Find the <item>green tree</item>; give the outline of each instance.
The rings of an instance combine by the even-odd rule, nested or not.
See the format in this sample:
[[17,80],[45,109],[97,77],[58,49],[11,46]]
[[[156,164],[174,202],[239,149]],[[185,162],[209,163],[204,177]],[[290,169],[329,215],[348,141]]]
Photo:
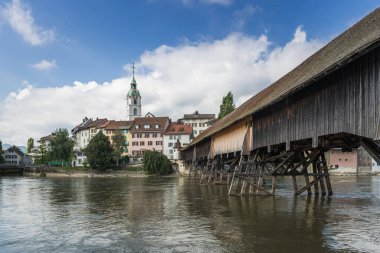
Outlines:
[[105,169],[111,164],[113,155],[113,150],[110,143],[109,139],[101,132],[99,132],[92,138],[87,146],[84,150],[85,154],[87,158],[87,161],[93,169]]
[[122,157],[122,153],[123,154],[126,147],[126,136],[119,130],[115,132],[115,133],[112,137],[113,156],[116,161],[117,167],[119,166],[119,161]]
[[221,119],[231,112],[235,109],[235,106],[232,92],[230,90],[227,95],[224,97],[223,98],[222,103],[220,106],[220,113],[219,111],[218,119]]
[[0,163],[5,163],[5,160],[3,156],[2,156],[4,152],[2,148],[2,142],[0,139]]
[[33,150],[35,154],[34,164],[46,164],[50,159],[49,155],[48,148],[45,141],[41,141],[39,146],[38,146]]
[[158,174],[163,175],[170,174],[172,171],[170,160],[164,155],[159,152],[155,151],[147,151],[144,153],[143,160],[144,170],[149,174]]
[[73,154],[74,141],[69,137],[69,134],[67,129],[62,129],[60,128],[55,131],[54,137],[51,139],[50,148],[51,158],[54,160],[62,162],[62,166],[65,161],[71,161]]
[[32,150],[34,147],[34,140],[33,138],[29,138],[27,142],[27,146],[26,153],[29,154]]

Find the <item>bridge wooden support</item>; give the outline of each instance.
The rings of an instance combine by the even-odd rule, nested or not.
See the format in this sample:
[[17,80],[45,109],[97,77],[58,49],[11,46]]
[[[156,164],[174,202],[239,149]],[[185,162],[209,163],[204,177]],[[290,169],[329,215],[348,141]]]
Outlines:
[[[294,195],[297,196],[305,192],[309,195],[320,195],[332,195],[332,189],[326,161],[323,149],[314,149],[305,151],[303,150],[288,152],[270,156],[265,152],[257,151],[249,156],[241,156],[239,164],[235,168],[229,189],[229,195],[250,195],[257,194],[274,195],[276,191],[276,182],[278,176],[291,176]],[[298,184],[304,181],[305,185],[301,186]],[[272,180],[264,180],[270,178]],[[296,180],[302,178],[304,180]]]

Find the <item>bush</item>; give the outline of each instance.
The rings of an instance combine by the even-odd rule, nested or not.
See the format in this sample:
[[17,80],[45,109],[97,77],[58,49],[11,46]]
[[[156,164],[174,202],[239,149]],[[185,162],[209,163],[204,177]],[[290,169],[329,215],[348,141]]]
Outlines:
[[85,154],[86,155],[88,164],[93,168],[91,169],[97,169],[104,170],[111,165],[112,161],[113,154],[113,150],[110,143],[109,139],[101,132],[99,132],[92,138],[87,146],[84,150]]
[[171,164],[168,158],[164,155],[159,152],[155,151],[147,151],[144,153],[143,160],[144,170],[149,174],[158,174],[163,175],[170,174],[172,171]]

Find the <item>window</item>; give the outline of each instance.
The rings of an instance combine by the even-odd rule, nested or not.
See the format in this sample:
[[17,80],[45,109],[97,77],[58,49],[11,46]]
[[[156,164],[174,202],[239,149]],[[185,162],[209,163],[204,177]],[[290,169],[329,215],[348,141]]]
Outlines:
[[168,147],[172,147],[173,145],[173,143],[168,143]]
[[[137,101],[138,100],[134,99],[134,105],[137,105]],[[136,114],[135,113],[135,115],[136,115]]]
[[195,135],[197,134],[197,130],[195,130],[193,131]]
[[192,123],[192,127],[197,127],[197,123]]
[[137,108],[134,108],[133,113],[133,115],[137,115]]
[[155,134],[154,132],[153,137],[156,138],[157,136],[156,132]]
[[348,159],[345,159],[345,161],[348,161]]
[[169,154],[173,154],[173,150],[171,148],[169,151]]
[[137,138],[142,138],[142,134],[137,134]]
[[78,159],[78,165],[82,164],[82,160],[80,159]]
[[153,142],[152,141],[148,141],[148,146],[152,146],[153,144]]
[[96,133],[96,129],[91,129],[91,133]]
[[149,132],[148,134],[147,132],[145,135],[145,138],[149,138],[150,136]]
[[138,146],[138,142],[136,141],[137,142],[132,142],[132,146]]
[[173,140],[173,136],[171,134],[169,138],[171,140]]
[[150,127],[150,125],[149,124],[145,124],[144,127],[145,129],[149,129]]
[[135,125],[135,129],[139,129],[139,125]]
[[339,159],[340,162],[342,159]]
[[144,141],[140,141],[140,146],[144,146],[145,144],[145,142]]
[[162,141],[156,141],[156,145],[159,146],[157,145],[162,145]]
[[155,127],[157,129],[161,126],[158,124],[156,124]]

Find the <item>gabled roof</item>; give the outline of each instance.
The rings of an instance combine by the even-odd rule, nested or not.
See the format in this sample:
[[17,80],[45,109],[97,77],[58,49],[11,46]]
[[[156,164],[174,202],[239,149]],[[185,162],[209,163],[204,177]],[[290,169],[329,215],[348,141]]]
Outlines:
[[133,121],[109,121],[109,122],[105,128],[107,130],[126,130],[130,129],[133,123]]
[[[131,128],[131,132],[135,133],[144,132],[155,132],[164,133],[166,129],[169,124],[169,117],[136,117],[133,122],[133,124]],[[136,125],[137,126],[139,127],[137,129]]]
[[165,135],[174,135],[187,134],[191,134],[193,129],[192,128],[192,127],[187,125],[181,124],[177,124],[173,123],[169,125],[164,134]]
[[97,118],[96,120],[92,120],[85,128],[85,129],[94,128],[101,124],[105,123],[107,121],[106,117],[105,119],[99,119]]
[[199,135],[193,141],[188,147],[197,143],[211,136],[215,133],[252,114],[280,100],[286,96],[296,91],[309,84],[328,73],[340,67],[349,62],[352,58],[361,53],[376,43],[380,41],[380,7],[372,12],[360,21],[337,37],[284,76],[248,100],[222,119],[214,124]]
[[39,142],[44,141],[50,141],[55,137],[55,133],[52,133],[52,134],[39,138],[41,139],[37,141]]
[[195,113],[189,114],[184,114],[183,120],[201,119],[210,119],[210,120],[215,118],[215,114],[201,114],[197,111],[193,112]]
[[12,146],[10,147],[5,151],[9,151],[14,152],[21,156],[22,156],[25,154],[20,150],[21,149],[16,146]]

